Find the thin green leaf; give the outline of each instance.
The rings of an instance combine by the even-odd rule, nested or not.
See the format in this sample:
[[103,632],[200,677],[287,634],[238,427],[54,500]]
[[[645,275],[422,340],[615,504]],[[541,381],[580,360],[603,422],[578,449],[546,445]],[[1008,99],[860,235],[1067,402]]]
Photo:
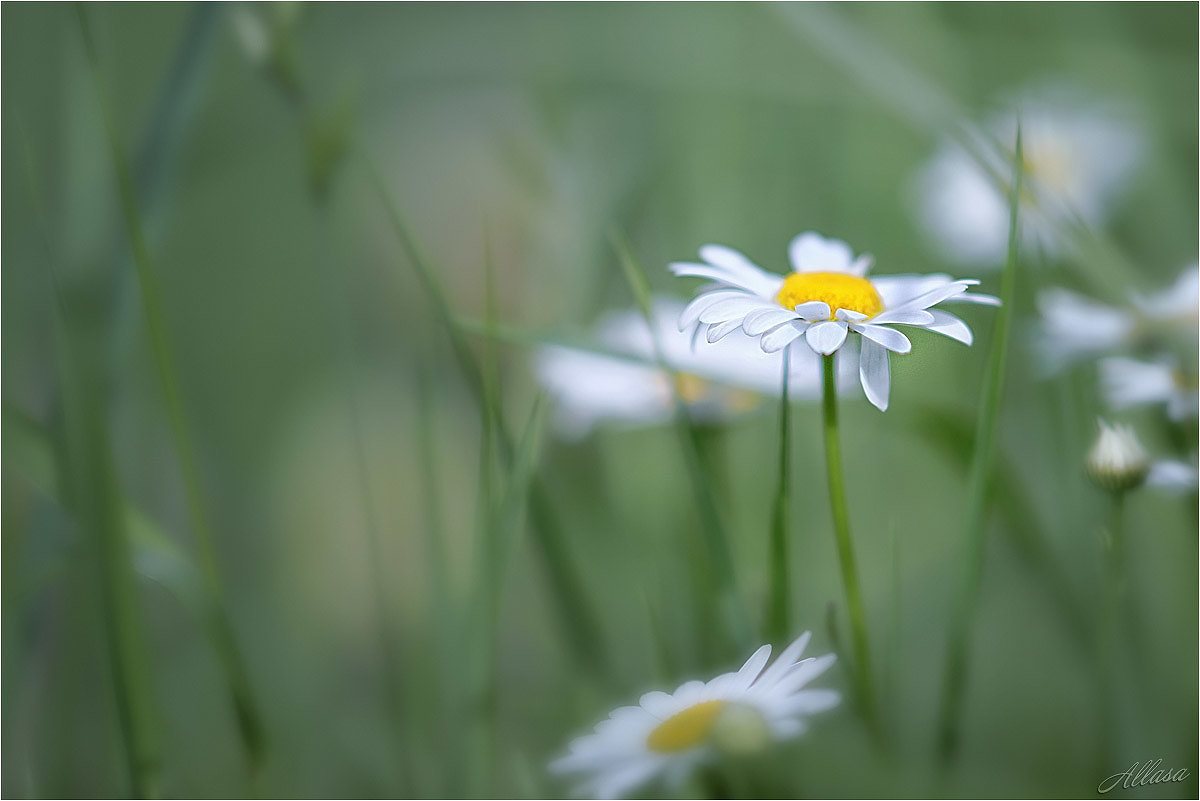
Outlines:
[[956,754],[959,746],[963,697],[967,678],[969,642],[977,605],[984,561],[998,423],[1005,382],[1009,336],[1014,312],[1019,244],[1019,217],[1024,155],[1021,129],[1018,125],[1014,154],[1012,187],[1009,197],[1010,220],[1007,259],[1001,278],[1000,307],[998,311],[976,428],[974,453],[972,462],[964,534],[965,547],[964,568],[951,622],[939,725],[938,750],[944,765]]

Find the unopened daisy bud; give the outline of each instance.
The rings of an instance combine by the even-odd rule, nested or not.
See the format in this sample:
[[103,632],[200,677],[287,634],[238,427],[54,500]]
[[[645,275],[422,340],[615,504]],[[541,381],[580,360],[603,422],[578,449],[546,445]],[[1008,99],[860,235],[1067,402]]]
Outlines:
[[1127,426],[1110,426],[1100,420],[1100,434],[1086,461],[1087,472],[1092,481],[1100,488],[1109,492],[1118,493],[1137,488],[1144,483],[1150,468],[1149,457],[1131,428]]

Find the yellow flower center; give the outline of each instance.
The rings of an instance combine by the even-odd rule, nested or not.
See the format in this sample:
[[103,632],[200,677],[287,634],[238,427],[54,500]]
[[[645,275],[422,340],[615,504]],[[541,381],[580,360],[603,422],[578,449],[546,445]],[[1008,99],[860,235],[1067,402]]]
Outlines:
[[650,734],[647,740],[648,749],[662,753],[671,753],[687,750],[703,743],[709,738],[715,721],[728,702],[721,700],[710,700],[688,707],[659,724]]
[[776,299],[784,308],[793,309],[800,304],[812,301],[823,301],[829,305],[831,317],[839,309],[852,310],[871,317],[883,310],[882,300],[873,286],[867,279],[842,273],[824,272],[794,273],[787,275]]

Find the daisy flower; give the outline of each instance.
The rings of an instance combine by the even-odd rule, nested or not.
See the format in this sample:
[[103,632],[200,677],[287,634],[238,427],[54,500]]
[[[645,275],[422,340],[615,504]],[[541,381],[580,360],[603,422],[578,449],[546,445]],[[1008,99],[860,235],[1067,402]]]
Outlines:
[[739,252],[720,245],[706,245],[699,250],[703,263],[671,263],[670,268],[678,276],[707,278],[712,281],[685,309],[678,322],[681,330],[699,322],[706,330],[706,341],[716,342],[740,329],[747,335],[758,337],[763,352],[774,353],[803,337],[813,352],[828,357],[843,347],[852,331],[861,338],[859,377],[868,400],[879,409],[887,410],[890,387],[889,352],[910,353],[912,343],[893,325],[907,325],[935,331],[969,345],[974,337],[963,320],[934,306],[947,301],[999,305],[997,297],[966,293],[978,280],[955,280],[946,274],[866,276],[873,259],[868,255],[855,256],[847,243],[808,232],[794,237],[788,249],[793,272],[785,277],[762,270]]
[[1037,341],[1045,372],[1050,375],[1077,363],[1128,348],[1141,347],[1157,338],[1173,338],[1175,332],[1185,332],[1190,340],[1195,334],[1200,308],[1200,267],[1193,263],[1185,268],[1171,286],[1161,291],[1149,294],[1134,293],[1125,306],[1107,305],[1072,291],[1060,288],[1047,289],[1038,294],[1037,305],[1041,318]]
[[841,701],[837,691],[802,688],[827,670],[837,658],[832,653],[818,658],[800,658],[812,635],[808,631],[787,647],[768,668],[771,645],[762,645],[738,671],[721,675],[707,682],[688,681],[669,694],[658,690],[642,695],[637,706],[619,707],[592,732],[571,742],[566,755],[550,764],[552,772],[582,777],[576,792],[598,798],[619,797],[660,776],[676,786],[695,768],[721,753],[742,754],[760,751],[772,742],[800,735],[808,728],[804,717],[830,709]]
[[[1143,152],[1143,137],[1127,113],[1111,105],[1099,105],[1085,100],[1079,92],[1063,87],[1050,87],[1026,94],[1011,105],[1019,110],[1025,165],[1022,230],[1026,245],[1035,245],[1052,255],[1063,251],[1065,243],[1055,230],[1079,220],[1092,227],[1105,222],[1111,203],[1131,175]],[[1011,174],[1011,155],[999,151],[991,142],[1011,142],[1015,139],[1017,115],[1010,112],[993,117],[973,136],[975,157],[955,141],[947,141],[919,174],[915,186],[921,223],[948,258],[987,267],[1000,266],[1006,254],[1009,219],[1007,191],[993,176]],[[978,153],[983,155],[987,167],[978,163]]]
[[[722,421],[757,407],[761,396],[777,397],[781,392],[783,355],[764,353],[755,340],[739,333],[712,344],[695,337],[695,325],[681,333],[676,324],[685,304],[672,298],[656,298],[652,305],[653,331],[639,310],[626,310],[608,314],[598,325],[594,340],[614,355],[561,346],[543,347],[535,355],[535,373],[556,401],[555,424],[560,433],[569,438],[581,438],[602,422],[644,427],[668,422],[674,413],[674,395],[670,374],[657,366],[654,346],[656,336],[666,365],[676,372],[678,391],[694,420],[705,422]],[[794,400],[816,400],[821,392],[820,363],[812,353],[796,352],[789,354],[789,397]],[[848,392],[857,382],[852,363],[845,363],[839,376],[839,387]]]
[[1169,418],[1176,421],[1196,416],[1199,404],[1195,382],[1190,383],[1174,361],[1165,357],[1153,363],[1125,357],[1108,357],[1098,362],[1101,389],[1109,406],[1116,411],[1140,405],[1164,404]]

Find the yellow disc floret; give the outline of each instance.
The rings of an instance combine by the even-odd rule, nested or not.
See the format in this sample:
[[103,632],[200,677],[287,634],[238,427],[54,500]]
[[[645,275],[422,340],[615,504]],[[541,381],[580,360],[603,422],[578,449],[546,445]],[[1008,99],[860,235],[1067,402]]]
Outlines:
[[794,273],[787,276],[776,300],[786,309],[793,309],[800,304],[812,301],[823,301],[829,305],[831,317],[839,309],[855,311],[871,317],[883,310],[882,299],[868,279],[842,273],[826,272]]
[[650,750],[665,753],[684,751],[699,745],[708,740],[715,721],[727,702],[723,700],[711,700],[696,704],[681,711],[659,724],[648,736],[647,745]]

